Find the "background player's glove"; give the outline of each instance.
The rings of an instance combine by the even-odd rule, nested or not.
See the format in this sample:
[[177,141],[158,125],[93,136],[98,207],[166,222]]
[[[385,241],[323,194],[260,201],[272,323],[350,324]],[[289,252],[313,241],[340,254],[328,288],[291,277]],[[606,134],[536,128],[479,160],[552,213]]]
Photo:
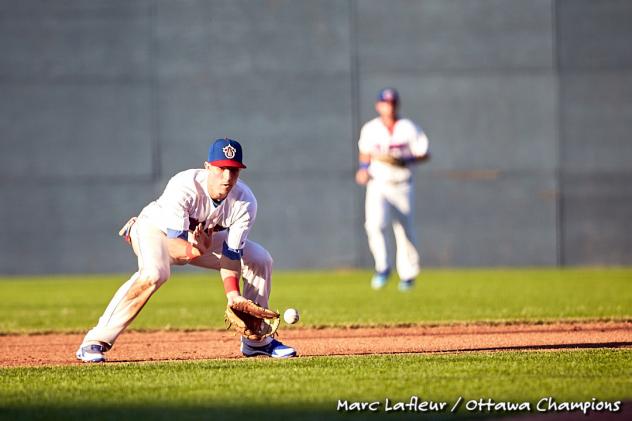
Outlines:
[[227,328],[231,328],[247,338],[253,340],[260,340],[268,336],[273,336],[277,331],[280,321],[280,317],[279,313],[259,306],[250,300],[235,303],[226,307],[225,316],[225,321]]
[[390,155],[384,154],[383,155],[379,155],[374,158],[378,160],[395,166],[402,167],[406,166],[408,162],[411,162],[411,158],[406,159],[406,158],[395,157]]

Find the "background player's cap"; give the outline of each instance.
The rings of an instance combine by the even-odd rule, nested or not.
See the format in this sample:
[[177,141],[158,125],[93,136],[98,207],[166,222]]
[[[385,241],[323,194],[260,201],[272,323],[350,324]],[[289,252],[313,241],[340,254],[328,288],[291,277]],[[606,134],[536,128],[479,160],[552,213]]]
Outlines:
[[377,100],[381,102],[385,102],[398,103],[399,101],[399,95],[396,89],[392,88],[384,88],[378,93],[378,97]]
[[226,138],[215,140],[213,144],[210,146],[208,156],[208,161],[211,165],[219,167],[227,167],[246,168],[242,161],[243,154],[241,145],[237,141]]

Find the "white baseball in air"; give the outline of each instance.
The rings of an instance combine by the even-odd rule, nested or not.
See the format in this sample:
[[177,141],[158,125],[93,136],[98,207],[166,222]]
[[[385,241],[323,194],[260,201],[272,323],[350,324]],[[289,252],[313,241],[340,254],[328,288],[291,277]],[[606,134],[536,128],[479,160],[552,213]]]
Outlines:
[[289,308],[284,312],[283,317],[285,322],[289,324],[293,324],[299,321],[299,314],[297,310],[293,308]]

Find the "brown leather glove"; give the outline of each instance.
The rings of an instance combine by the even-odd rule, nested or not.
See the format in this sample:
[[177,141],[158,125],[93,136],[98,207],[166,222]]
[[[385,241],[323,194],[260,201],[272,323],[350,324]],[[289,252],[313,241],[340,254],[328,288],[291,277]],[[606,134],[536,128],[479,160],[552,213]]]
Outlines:
[[250,300],[242,301],[226,307],[225,316],[225,321],[227,329],[231,328],[239,333],[248,339],[255,340],[260,340],[268,336],[274,336],[278,328],[280,321],[280,317],[279,313],[259,306]]

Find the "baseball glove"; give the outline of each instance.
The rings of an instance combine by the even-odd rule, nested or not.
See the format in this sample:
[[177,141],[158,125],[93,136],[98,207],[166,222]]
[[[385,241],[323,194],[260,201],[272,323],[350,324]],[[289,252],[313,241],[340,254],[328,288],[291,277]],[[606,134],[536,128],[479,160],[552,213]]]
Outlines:
[[278,328],[280,321],[280,317],[279,313],[262,307],[250,300],[234,303],[232,306],[228,305],[225,312],[225,321],[227,329],[231,328],[239,333],[248,339],[255,340],[260,340],[268,336],[274,336]]

